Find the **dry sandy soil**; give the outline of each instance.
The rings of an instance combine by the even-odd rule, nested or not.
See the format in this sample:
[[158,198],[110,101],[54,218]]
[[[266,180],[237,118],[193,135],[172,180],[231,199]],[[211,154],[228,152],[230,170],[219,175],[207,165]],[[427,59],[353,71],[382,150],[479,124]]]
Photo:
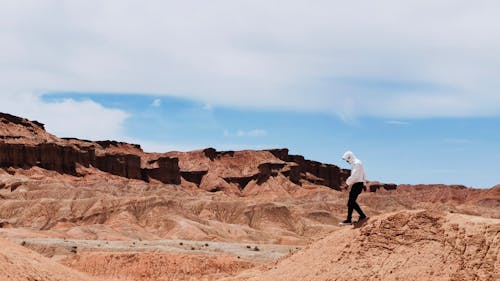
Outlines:
[[6,187],[0,191],[0,235],[12,241],[3,240],[0,266],[11,280],[99,280],[192,280],[346,280],[498,280],[500,228],[498,201],[499,186],[486,190],[479,190],[437,186],[402,187],[398,190],[363,193],[358,201],[372,218],[360,228],[341,227],[337,224],[344,216],[347,193],[328,189],[320,186],[303,190],[300,196],[242,197],[219,192],[215,193],[157,183],[147,183],[93,172],[83,177],[73,177],[35,168],[28,170],[0,171],[0,179]]
[[61,281],[65,280],[86,281],[97,280],[77,271],[64,266],[23,247],[8,241],[4,239],[0,239],[0,273],[0,281],[27,281],[25,280],[33,281],[37,280],[40,281]]
[[273,263],[242,273],[237,277],[227,280],[465,280],[500,280],[500,220],[423,210],[421,211],[403,211],[382,215],[372,218],[364,225],[358,228],[348,228],[337,231],[291,256]]
[[[314,242],[302,249],[289,246],[265,245],[177,240],[173,241],[108,241],[34,238],[13,240],[25,247],[1,239],[0,269],[7,273],[4,280],[439,280],[497,280],[500,276],[500,220],[431,210],[415,210],[411,211],[399,211],[372,217],[364,224],[344,227]],[[27,248],[38,251],[47,257],[35,253]],[[256,245],[260,251],[253,250]]]

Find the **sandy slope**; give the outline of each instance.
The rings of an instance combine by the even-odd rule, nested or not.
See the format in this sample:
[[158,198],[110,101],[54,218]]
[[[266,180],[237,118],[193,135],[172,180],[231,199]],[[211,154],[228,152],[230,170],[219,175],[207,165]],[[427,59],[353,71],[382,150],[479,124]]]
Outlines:
[[40,255],[21,246],[8,241],[4,239],[0,239],[0,281],[36,281],[95,281],[101,279],[92,278],[75,270],[70,269],[60,264],[50,260]]
[[350,227],[337,231],[294,255],[269,265],[245,272],[230,280],[372,280],[500,280],[500,220],[430,211],[402,211],[371,218],[363,227],[356,229]]
[[242,270],[250,268],[255,265],[251,262],[240,260],[235,257],[224,255],[208,255],[153,253],[117,253],[96,252],[92,253],[82,253],[61,262],[68,266],[91,275],[120,280],[162,281],[200,280],[219,280],[224,277],[232,275]]

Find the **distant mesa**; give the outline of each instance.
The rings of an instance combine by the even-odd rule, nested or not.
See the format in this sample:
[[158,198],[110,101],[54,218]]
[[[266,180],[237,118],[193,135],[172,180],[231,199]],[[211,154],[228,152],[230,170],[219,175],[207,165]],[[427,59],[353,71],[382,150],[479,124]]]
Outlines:
[[295,185],[311,184],[320,185],[339,190],[351,171],[336,166],[309,160],[300,155],[290,155],[288,149],[275,149],[256,151],[218,151],[213,148],[187,152],[145,153],[139,145],[109,140],[101,141],[93,141],[74,138],[60,138],[45,131],[44,125],[38,122],[0,112],[0,167],[5,168],[13,167],[28,169],[35,166],[65,174],[78,176],[77,165],[96,168],[104,172],[126,178],[147,181],[156,180],[166,184],[180,184],[184,180],[209,191],[230,190],[234,193],[239,193],[251,182],[261,185],[271,178],[283,177]]
[[124,143],[112,141],[101,141],[95,142],[70,138],[59,138],[45,131],[43,124],[0,112],[0,167],[5,168],[11,167],[28,168],[36,166],[66,174],[77,175],[77,164],[87,167],[91,166],[108,173],[123,177],[148,181],[152,178],[168,184],[180,184],[180,175],[178,169],[178,159],[158,156],[150,164],[142,163],[142,157],[144,153],[138,145]]

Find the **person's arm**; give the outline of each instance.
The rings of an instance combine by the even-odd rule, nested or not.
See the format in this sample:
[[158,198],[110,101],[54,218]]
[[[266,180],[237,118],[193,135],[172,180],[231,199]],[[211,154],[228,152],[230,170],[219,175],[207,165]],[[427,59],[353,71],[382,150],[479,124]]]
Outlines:
[[351,174],[346,181],[346,184],[349,186],[353,185],[355,183],[360,182],[364,182],[363,173],[362,171],[363,169],[360,165],[359,163],[355,163],[352,165]]

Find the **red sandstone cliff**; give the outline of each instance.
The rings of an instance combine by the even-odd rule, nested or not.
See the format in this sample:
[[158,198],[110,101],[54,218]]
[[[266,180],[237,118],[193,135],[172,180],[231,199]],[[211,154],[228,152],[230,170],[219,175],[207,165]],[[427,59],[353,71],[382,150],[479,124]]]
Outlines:
[[91,166],[103,171],[116,175],[128,178],[146,180],[155,179],[164,183],[179,184],[180,180],[178,165],[178,158],[160,157],[152,160],[148,165],[141,164],[141,159],[145,153],[141,150],[140,146],[110,141],[93,142],[84,140],[72,139],[61,139],[44,131],[43,124],[0,112],[0,167],[5,168],[11,167],[26,168],[37,166],[49,170],[53,170],[65,174],[77,175],[77,164],[86,167]]
[[61,139],[46,132],[43,124],[0,112],[0,167],[5,168],[11,167],[28,168],[36,166],[66,174],[77,175],[77,165],[96,168],[102,171],[127,178],[148,181],[152,179],[171,184],[180,184],[182,179],[208,191],[222,190],[239,195],[251,181],[261,185],[271,178],[282,177],[299,186],[306,184],[322,185],[338,190],[350,172],[336,166],[308,160],[299,155],[290,155],[287,149],[278,149],[259,151],[227,151],[219,152],[212,148],[189,152],[146,153],[137,145],[113,141],[91,141],[68,138]]

